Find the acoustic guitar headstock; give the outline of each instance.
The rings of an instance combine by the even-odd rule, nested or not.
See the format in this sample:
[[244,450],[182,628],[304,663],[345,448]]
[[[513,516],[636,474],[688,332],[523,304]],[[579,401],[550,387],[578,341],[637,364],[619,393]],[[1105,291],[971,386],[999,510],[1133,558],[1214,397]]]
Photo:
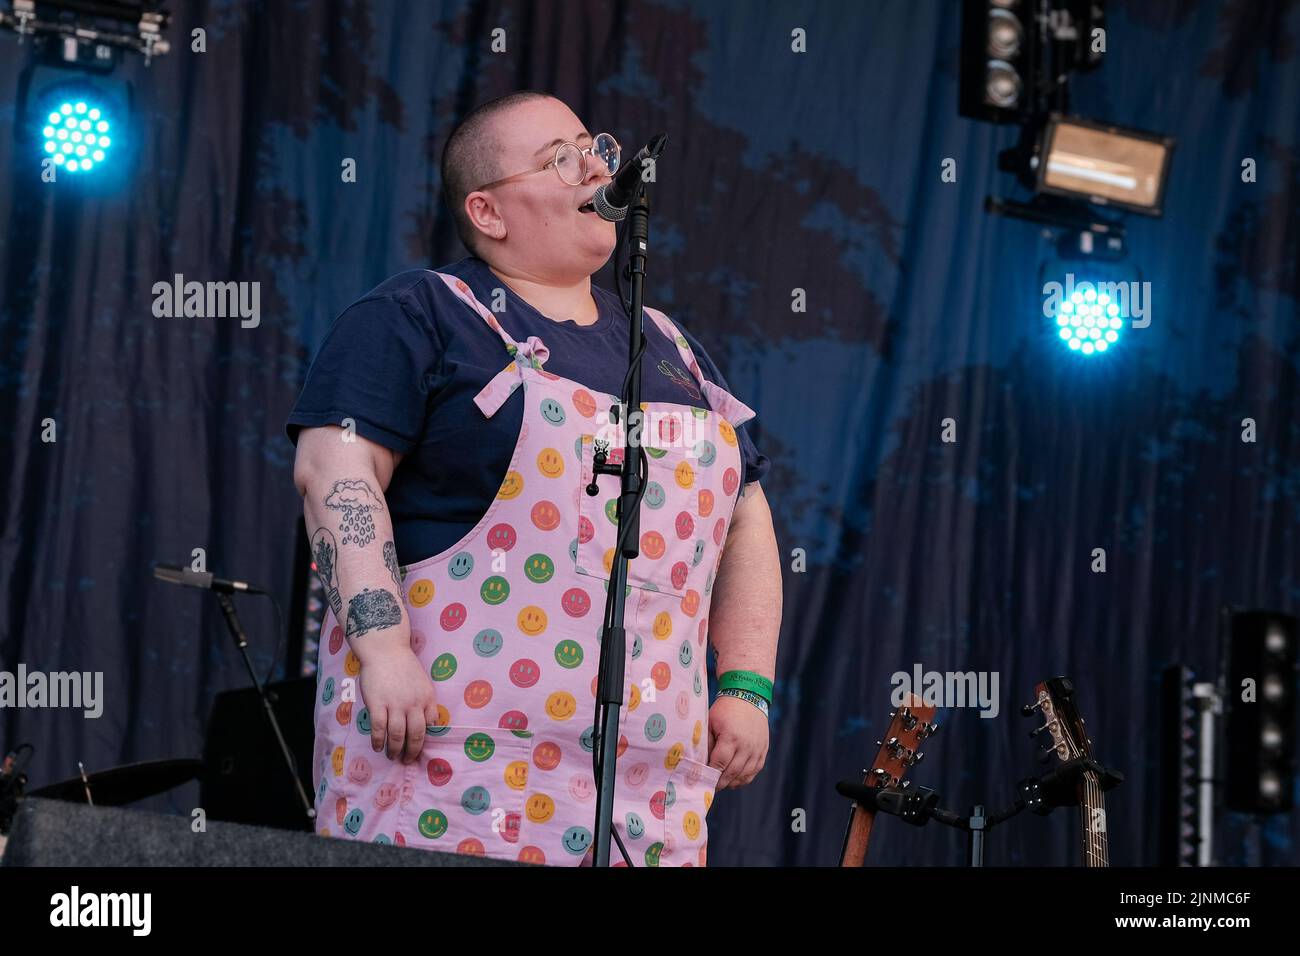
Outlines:
[[891,714],[891,722],[885,736],[877,742],[879,749],[864,782],[872,786],[887,787],[905,786],[903,780],[909,770],[923,759],[924,754],[919,748],[922,741],[936,733],[940,727],[935,720],[936,707],[923,705],[919,697],[910,694],[903,705]]
[[1052,740],[1051,749],[1063,763],[1083,757],[1092,757],[1091,744],[1087,735],[1084,722],[1074,701],[1074,686],[1067,677],[1055,677],[1035,685],[1036,702],[1024,706],[1021,713],[1030,717],[1034,710],[1041,710],[1045,723],[1036,733],[1047,732]]
[[[1024,716],[1032,716],[1035,710],[1041,710],[1045,724],[1030,732],[1032,737],[1047,731],[1053,744],[1045,748],[1041,760],[1050,761],[1053,752],[1063,764],[1086,759],[1096,768],[1092,747],[1075,701],[1074,685],[1067,677],[1055,677],[1035,685],[1036,701],[1021,708]],[[1099,768],[1083,770],[1075,783],[1079,813],[1081,845],[1084,865],[1088,867],[1107,867],[1109,863],[1109,847],[1104,796],[1105,789],[1122,781],[1122,775]],[[1065,804],[1059,794],[1047,807]]]
[[[863,781],[865,787],[873,789],[893,788],[904,789],[909,785],[902,778],[925,756],[919,748],[922,741],[936,733],[940,727],[935,720],[936,707],[924,705],[917,695],[908,695],[901,706],[890,714],[891,722],[883,738],[877,741],[878,750],[874,760]],[[875,811],[856,801],[851,808],[840,858],[840,867],[860,867],[864,865],[875,815]]]

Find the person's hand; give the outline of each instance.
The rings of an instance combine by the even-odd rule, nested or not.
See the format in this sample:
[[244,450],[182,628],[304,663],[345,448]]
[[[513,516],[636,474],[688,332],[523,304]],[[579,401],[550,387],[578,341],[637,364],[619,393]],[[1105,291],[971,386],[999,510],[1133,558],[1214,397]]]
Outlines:
[[361,696],[370,716],[372,747],[376,752],[384,750],[389,759],[401,758],[403,763],[412,763],[417,759],[424,745],[426,726],[436,724],[437,707],[433,681],[407,642],[371,649],[362,660],[360,675]]
[[720,694],[708,712],[708,729],[710,745],[708,764],[723,772],[716,789],[737,788],[749,784],[763,768],[769,745],[768,719],[757,707],[745,700]]

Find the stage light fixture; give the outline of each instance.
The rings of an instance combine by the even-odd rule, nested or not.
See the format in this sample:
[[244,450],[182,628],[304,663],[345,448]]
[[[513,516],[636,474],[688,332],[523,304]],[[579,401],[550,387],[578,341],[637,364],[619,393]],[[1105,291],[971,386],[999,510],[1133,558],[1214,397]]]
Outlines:
[[88,173],[108,158],[117,132],[109,113],[94,98],[78,96],[49,98],[48,104],[53,106],[44,117],[41,138],[44,153],[61,169],[75,173]]
[[1110,205],[1154,216],[1162,215],[1162,203],[1174,140],[1161,135],[1052,114],[1044,128],[1038,153],[1034,161],[1037,191],[1083,200],[1098,205]]
[[1227,770],[1226,805],[1232,810],[1251,813],[1289,812],[1293,806],[1293,780],[1296,766],[1295,715],[1296,704],[1297,618],[1272,611],[1250,611],[1231,614],[1226,688],[1229,705],[1226,733]]
[[131,79],[111,76],[125,55],[141,53],[147,66],[152,58],[170,51],[164,35],[170,16],[158,0],[0,0],[0,28],[16,32],[20,49],[27,47],[26,62],[18,76],[14,129],[18,162],[35,161],[47,182],[80,182],[76,188],[84,194],[105,194],[127,181],[134,162],[135,146],[130,132],[133,116],[134,93]]
[[139,52],[148,66],[153,57],[169,52],[169,44],[163,35],[171,15],[161,7],[161,0],[11,0],[11,10],[0,9],[0,29],[13,30],[23,43],[29,37],[35,37],[35,46],[61,58],[66,63],[88,69],[111,69],[118,53]]
[[1085,280],[1074,286],[1073,290],[1056,306],[1054,317],[1058,338],[1071,351],[1085,357],[1106,354],[1120,339],[1127,315],[1122,303],[1123,295],[1112,295],[1112,283],[1093,283]]
[[1035,45],[1036,27],[1030,0],[964,0],[962,14],[962,36],[959,95],[960,114],[971,118],[997,122],[1014,122],[1023,120],[1032,110],[1035,86]]
[[125,180],[133,163],[131,138],[127,129],[133,106],[129,85],[110,77],[70,77],[68,69],[36,63],[20,77],[21,105],[16,126],[17,144],[22,154],[56,182],[80,182],[82,190],[96,184],[91,191],[115,188]]

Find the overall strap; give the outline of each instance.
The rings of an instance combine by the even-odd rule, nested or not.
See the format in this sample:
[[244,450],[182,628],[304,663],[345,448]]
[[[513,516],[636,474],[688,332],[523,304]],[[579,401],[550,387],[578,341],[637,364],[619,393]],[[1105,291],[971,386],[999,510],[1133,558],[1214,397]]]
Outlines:
[[459,278],[435,271],[451,292],[475,312],[502,340],[510,357],[508,364],[490,380],[473,400],[487,418],[491,418],[523,381],[525,369],[540,370],[549,356],[549,351],[540,338],[534,335],[522,343],[516,342],[503,327],[492,312],[475,297],[467,284]]
[[434,274],[439,277],[452,293],[460,299],[481,317],[487,324],[503,341],[508,351],[513,355],[519,344],[509,334],[499,322],[493,313],[488,309],[475,297],[467,284],[462,280],[454,276],[435,271]]
[[643,307],[645,312],[665,336],[674,342],[684,362],[697,381],[712,410],[718,413],[733,426],[739,426],[755,416],[755,412],[734,396],[716,384],[704,378],[702,371],[687,341],[667,315],[657,309]]

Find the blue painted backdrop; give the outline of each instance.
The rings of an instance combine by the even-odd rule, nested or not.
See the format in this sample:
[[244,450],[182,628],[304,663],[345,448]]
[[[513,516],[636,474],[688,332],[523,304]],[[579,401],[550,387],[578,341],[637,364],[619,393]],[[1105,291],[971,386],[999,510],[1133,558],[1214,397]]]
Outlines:
[[[33,785],[98,766],[197,753],[212,696],[243,681],[215,608],[204,596],[152,583],[149,566],[206,548],[210,570],[264,582],[288,599],[297,501],[282,423],[329,322],[352,299],[394,271],[442,264],[463,255],[440,201],[436,158],[454,119],[480,100],[523,86],[553,89],[583,118],[632,144],[664,129],[671,139],[656,195],[651,299],[698,334],[758,418],[748,427],[774,465],[766,483],[787,574],[769,767],[751,788],[720,794],[711,817],[711,863],[828,864],[837,856],[845,811],[831,784],[868,762],[885,723],[892,672],[913,667],[998,672],[1000,716],[952,709],[913,780],[940,789],[949,805],[1008,802],[1013,781],[1036,770],[1019,707],[1041,676],[1071,674],[1100,757],[1129,776],[1109,802],[1113,863],[1156,860],[1156,675],[1168,662],[1213,667],[1216,610],[1223,602],[1294,609],[1300,604],[1300,417],[1296,413],[1300,239],[1300,10],[1294,0],[1112,0],[1103,68],[1074,82],[1076,112],[1178,138],[1164,219],[1130,221],[1125,277],[1152,283],[1153,321],[1096,362],[1065,353],[1041,312],[1055,244],[1036,227],[983,213],[987,193],[1026,197],[995,164],[1015,132],[956,117],[959,20],[956,2],[295,2],[174,4],[173,54],[114,74],[134,88],[133,165],[113,190],[41,183],[39,158],[16,145],[17,91],[29,48],[0,35],[0,214],[5,236],[0,284],[0,483],[0,665],[105,672],[106,707],[98,721],[67,711],[2,711],[0,743],[33,742]],[[202,281],[260,281],[262,322],[153,317],[151,286],[178,273]],[[1077,863],[1072,821],[1023,816],[990,839],[989,863]],[[1225,860],[1296,864],[1295,819],[1228,818],[1222,833]],[[872,861],[959,864],[964,846],[954,831],[879,825]],[[261,668],[275,663],[270,613],[242,602]],[[197,798],[187,787],[162,805],[186,814]],[[357,183],[340,181],[344,157],[357,160]],[[807,31],[807,53],[791,52],[792,29]],[[57,442],[39,440],[43,418],[57,421]],[[940,441],[942,419],[955,419],[957,443]],[[1106,574],[1089,570],[1097,547],[1107,549]],[[956,159],[957,182],[940,181],[944,159]],[[791,312],[793,289],[806,290],[807,312]],[[1240,441],[1246,417],[1257,421],[1258,441]],[[1257,161],[1257,182],[1242,183],[1245,157]],[[191,30],[202,27],[208,50],[190,50]],[[505,29],[506,52],[490,51],[495,28]]]

